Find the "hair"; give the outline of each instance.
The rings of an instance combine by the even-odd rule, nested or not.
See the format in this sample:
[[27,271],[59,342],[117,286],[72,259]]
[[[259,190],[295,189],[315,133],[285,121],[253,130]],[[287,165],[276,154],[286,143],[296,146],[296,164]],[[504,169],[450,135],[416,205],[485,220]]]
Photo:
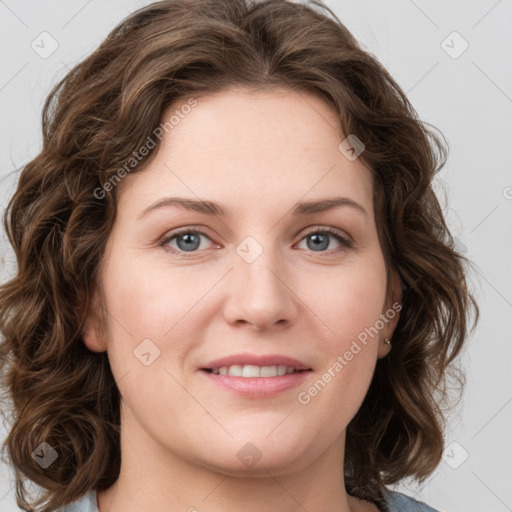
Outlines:
[[[0,363],[5,417],[9,416],[9,433],[2,446],[14,470],[18,507],[30,511],[53,510],[80,498],[89,490],[103,491],[118,479],[120,467],[120,395],[105,352],[92,352],[85,346],[81,333],[93,305],[94,291],[100,286],[98,269],[115,219],[119,189],[107,186],[158,130],[165,109],[173,103],[239,87],[265,91],[286,87],[295,92],[319,95],[337,113],[344,135],[353,134],[365,145],[359,159],[371,170],[377,231],[388,273],[395,270],[402,282],[401,312],[393,337],[393,351],[377,362],[373,379],[359,411],[347,427],[344,471],[347,493],[382,504],[385,487],[408,477],[423,482],[435,469],[442,457],[450,375],[455,375],[461,396],[465,378],[456,362],[470,331],[471,312],[476,325],[480,311],[467,285],[467,259],[457,251],[433,188],[433,179],[448,159],[447,141],[420,119],[402,90],[376,58],[361,46],[331,10],[318,0],[307,5],[278,0],[167,0],[142,7],[117,25],[92,54],[77,65],[51,90],[42,112],[43,149],[21,169],[17,186],[4,215],[3,224],[18,263],[14,277],[0,287]],[[58,459],[43,469],[33,455],[45,441],[56,451]],[[159,149],[159,141],[128,171],[132,173],[143,171]],[[44,490],[32,504],[24,482],[27,478]]]

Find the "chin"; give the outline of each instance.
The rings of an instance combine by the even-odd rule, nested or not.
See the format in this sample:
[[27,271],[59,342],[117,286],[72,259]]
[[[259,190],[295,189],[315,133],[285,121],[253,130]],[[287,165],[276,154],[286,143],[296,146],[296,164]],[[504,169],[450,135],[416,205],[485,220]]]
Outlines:
[[[277,436],[272,440],[272,435],[262,434],[258,436],[248,435],[243,441],[238,438],[222,443],[218,443],[206,453],[196,452],[193,463],[210,470],[231,476],[252,477],[268,477],[269,473],[276,476],[299,470],[313,461],[304,459],[312,457],[310,452],[306,458],[307,449],[303,445],[303,439],[301,445],[291,442],[291,439],[284,436]],[[208,446],[209,444],[206,440],[200,446]]]

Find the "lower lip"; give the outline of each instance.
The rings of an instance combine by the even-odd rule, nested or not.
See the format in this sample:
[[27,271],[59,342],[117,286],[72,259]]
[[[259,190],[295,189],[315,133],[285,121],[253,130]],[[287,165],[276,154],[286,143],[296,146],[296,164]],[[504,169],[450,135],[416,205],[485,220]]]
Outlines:
[[220,386],[235,392],[240,395],[251,398],[262,398],[274,396],[289,389],[296,387],[306,379],[311,373],[311,371],[305,371],[273,377],[237,377],[226,375],[220,375],[200,370],[201,373],[212,382]]

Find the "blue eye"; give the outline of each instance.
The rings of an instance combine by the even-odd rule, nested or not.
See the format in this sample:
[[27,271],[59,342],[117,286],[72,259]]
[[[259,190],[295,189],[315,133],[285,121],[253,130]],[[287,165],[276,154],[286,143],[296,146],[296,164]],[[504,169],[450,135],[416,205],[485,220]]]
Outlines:
[[175,252],[193,252],[198,250],[201,241],[200,238],[202,236],[208,238],[205,234],[198,231],[194,231],[187,229],[175,233],[169,237],[162,241],[162,245],[165,246],[175,239],[178,246],[178,249],[171,247]]
[[[307,248],[313,252],[325,252],[329,253],[342,251],[352,247],[353,245],[351,241],[333,229],[327,228],[320,229],[316,228],[305,235],[301,240],[308,239],[311,243],[307,244]],[[174,232],[163,240],[160,245],[171,252],[182,255],[199,252],[201,244],[201,237],[211,240],[205,233],[188,228]],[[326,250],[328,247],[333,237],[341,246],[341,248]],[[176,241],[176,246],[170,246],[172,241]]]
[[329,238],[333,238],[344,248],[351,248],[352,244],[350,240],[346,238],[333,229],[327,228],[320,230],[317,229],[306,234],[305,239],[309,239],[312,243],[306,245],[314,252],[335,252],[343,249],[330,249],[329,251],[325,251],[329,245]]

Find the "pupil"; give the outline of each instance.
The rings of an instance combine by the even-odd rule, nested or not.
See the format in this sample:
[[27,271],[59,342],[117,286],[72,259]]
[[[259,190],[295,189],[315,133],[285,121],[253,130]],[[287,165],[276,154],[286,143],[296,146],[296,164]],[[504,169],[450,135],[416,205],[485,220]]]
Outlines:
[[[324,234],[314,234],[310,236],[310,238],[313,242],[313,250],[315,250],[314,248],[326,249],[328,247],[328,243],[327,236]],[[321,239],[323,236],[324,240],[322,241]]]
[[[181,250],[193,250],[197,249],[199,242],[197,235],[188,233],[180,236],[177,241],[178,245],[179,246]],[[181,240],[185,241],[184,245],[180,244]]]

